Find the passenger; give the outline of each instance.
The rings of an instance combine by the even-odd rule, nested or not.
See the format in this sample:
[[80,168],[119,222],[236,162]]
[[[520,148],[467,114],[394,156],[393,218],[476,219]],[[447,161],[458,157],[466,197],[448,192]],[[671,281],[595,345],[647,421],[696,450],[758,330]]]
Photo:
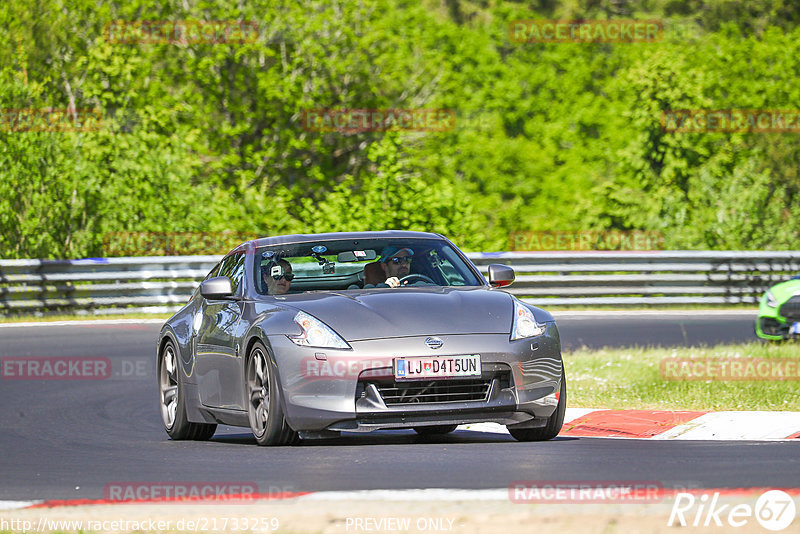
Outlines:
[[276,262],[272,261],[266,264],[261,266],[262,279],[267,289],[268,295],[280,295],[288,293],[290,289],[291,282],[294,277],[291,264],[286,259],[281,259]]

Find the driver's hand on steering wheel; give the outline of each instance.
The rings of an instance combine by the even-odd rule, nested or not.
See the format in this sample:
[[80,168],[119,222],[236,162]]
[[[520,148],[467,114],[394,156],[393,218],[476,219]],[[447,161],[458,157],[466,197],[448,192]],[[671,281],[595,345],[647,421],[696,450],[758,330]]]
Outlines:
[[400,283],[398,277],[390,277],[385,280],[385,282],[388,286],[392,288],[399,287]]

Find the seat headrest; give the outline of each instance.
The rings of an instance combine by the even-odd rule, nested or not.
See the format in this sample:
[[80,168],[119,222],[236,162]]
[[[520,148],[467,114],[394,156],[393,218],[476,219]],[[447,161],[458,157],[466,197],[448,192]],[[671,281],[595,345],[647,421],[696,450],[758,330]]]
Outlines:
[[386,279],[386,275],[381,266],[379,260],[365,265],[364,270],[364,283],[365,287],[367,284],[376,285],[385,281]]

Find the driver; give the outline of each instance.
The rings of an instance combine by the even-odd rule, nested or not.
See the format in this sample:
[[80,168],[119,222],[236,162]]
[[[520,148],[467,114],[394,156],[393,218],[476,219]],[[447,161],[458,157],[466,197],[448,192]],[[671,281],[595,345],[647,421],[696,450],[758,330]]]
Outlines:
[[399,280],[410,273],[410,267],[414,253],[410,248],[400,248],[393,246],[386,246],[381,253],[382,258],[380,264],[383,271],[387,278],[384,282],[376,285],[376,287],[397,287],[400,285]]

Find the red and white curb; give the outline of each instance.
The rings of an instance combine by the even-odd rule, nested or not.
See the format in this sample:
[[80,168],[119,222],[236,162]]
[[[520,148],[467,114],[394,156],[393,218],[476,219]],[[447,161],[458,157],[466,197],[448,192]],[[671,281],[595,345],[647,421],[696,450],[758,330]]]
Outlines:
[[42,503],[44,501],[0,501],[0,512],[8,510],[12,510],[26,508]]
[[[368,502],[464,502],[473,501],[514,502],[515,485],[507,488],[485,489],[416,489],[295,492],[236,495],[227,495],[224,501],[201,499],[160,499],[117,501],[103,499],[16,501],[0,501],[0,513],[9,511],[25,509],[50,509],[66,507],[85,506],[166,504],[193,505],[224,504],[257,504],[266,501],[290,501],[295,502],[318,501],[337,501],[359,503]],[[723,497],[744,497],[761,494],[769,490],[779,489],[794,498],[800,498],[800,488],[749,487],[743,488],[663,488],[659,486],[654,494],[647,498],[655,503],[675,498],[679,493],[698,495],[716,493]],[[542,489],[561,486],[568,488],[577,484],[590,484],[589,482],[553,481],[519,481],[519,487],[535,486],[540,485]],[[618,481],[612,484],[591,484],[592,495],[605,492],[610,496],[614,490],[642,483]],[[554,497],[535,500],[541,504],[557,503],[560,499]],[[585,503],[595,502],[594,498],[586,498]],[[577,500],[572,503],[585,501]]]
[[[599,409],[567,408],[563,426],[559,436],[566,437],[590,437],[671,440],[755,440],[759,441],[792,440],[800,438],[800,412],[726,411],[716,412],[694,411],[615,410]],[[479,423],[459,426],[459,430],[507,434],[505,426],[493,423]]]

